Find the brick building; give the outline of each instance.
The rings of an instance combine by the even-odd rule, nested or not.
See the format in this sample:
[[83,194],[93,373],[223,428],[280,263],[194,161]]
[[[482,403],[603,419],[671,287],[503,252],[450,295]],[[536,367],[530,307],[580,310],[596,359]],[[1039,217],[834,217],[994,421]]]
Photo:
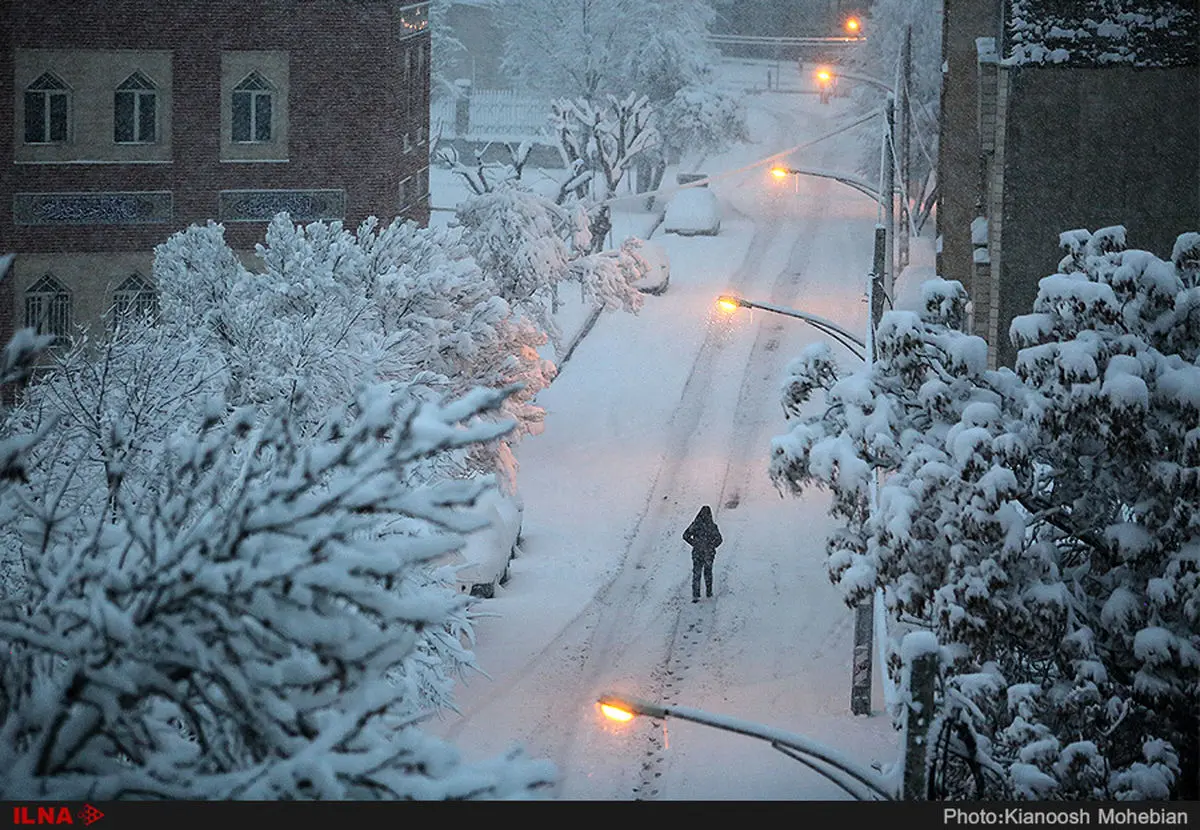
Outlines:
[[32,326],[64,337],[121,309],[149,307],[156,302],[151,267],[154,247],[189,224],[220,221],[233,248],[250,252],[275,213],[287,210],[295,221],[342,220],[351,227],[370,216],[428,221],[429,48],[428,3],[385,0],[179,0],[173,2],[78,0],[65,4],[0,1],[0,255],[17,254],[0,286],[0,324]]
[[939,275],[961,281],[972,295],[974,332],[988,340],[991,363],[1011,365],[1016,356],[1007,333],[1013,317],[1030,311],[1040,279],[1054,272],[1062,255],[1058,234],[1071,229],[1126,225],[1129,244],[1167,258],[1178,233],[1200,230],[1200,17],[1194,0],[1107,0],[1099,4],[1082,0],[947,0],[944,13],[942,114],[939,168]]

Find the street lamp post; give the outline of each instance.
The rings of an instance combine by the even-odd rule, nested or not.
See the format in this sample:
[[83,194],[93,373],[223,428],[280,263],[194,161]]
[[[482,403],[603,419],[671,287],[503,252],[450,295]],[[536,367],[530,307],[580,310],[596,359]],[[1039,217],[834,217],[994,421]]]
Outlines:
[[[731,312],[740,307],[764,310],[802,320],[843,345],[855,356],[869,365],[874,357],[874,334],[877,321],[876,312],[882,313],[881,291],[878,276],[882,269],[884,227],[877,226],[876,233],[874,266],[875,272],[869,277],[868,292],[872,315],[867,342],[832,321],[800,310],[750,300],[734,295],[721,295],[716,302],[723,310]],[[867,599],[855,606],[854,643],[852,655],[851,712],[856,715],[869,715],[871,710],[872,663],[874,616],[875,611],[873,599]],[[874,494],[872,494],[872,509],[874,505]]]
[[718,306],[727,311],[733,311],[740,307],[765,310],[774,313],[802,320],[840,343],[861,360],[865,360],[866,343],[862,339],[848,331],[835,322],[810,313],[795,309],[746,299],[735,295],[722,295],[717,300]]
[[674,718],[697,723],[714,728],[763,740],[782,753],[806,765],[836,784],[853,797],[860,800],[896,800],[896,793],[873,772],[844,757],[835,750],[803,736],[766,726],[686,707],[650,702],[613,693],[606,693],[598,698],[598,703],[605,716],[620,722],[627,722],[638,716],[646,716],[657,719]]
[[880,203],[882,198],[876,187],[858,177],[833,171],[828,171],[816,168],[775,166],[770,171],[772,176],[781,179],[790,176],[796,176],[796,188],[798,192],[798,177],[802,175],[835,180],[852,188]]
[[[903,90],[905,139],[908,128],[907,95],[911,69],[909,33],[906,33],[905,53],[898,69],[896,82],[890,85],[878,79],[856,73],[838,70],[837,76],[872,85],[886,93],[884,110],[885,122],[879,185],[876,189],[854,177],[822,171],[777,167],[771,173],[780,178],[786,175],[812,175],[837,180],[875,199],[880,207],[882,221],[875,229],[872,271],[868,277],[867,291],[870,313],[867,339],[860,357],[870,364],[875,358],[875,331],[887,303],[894,297],[895,243],[894,221],[896,145],[895,105],[898,91]],[[854,643],[851,694],[851,711],[855,714],[870,715],[875,606],[882,602],[877,590],[874,598],[862,601],[855,609]],[[823,95],[832,88],[836,75],[827,67],[820,67],[817,76]],[[908,141],[904,140],[901,147],[903,176],[908,167]],[[907,194],[907,189],[902,194],[902,220],[908,223]],[[906,226],[903,241],[902,259],[907,265],[908,243]],[[872,482],[871,509],[875,507],[877,482]],[[904,189],[909,184],[902,178]]]

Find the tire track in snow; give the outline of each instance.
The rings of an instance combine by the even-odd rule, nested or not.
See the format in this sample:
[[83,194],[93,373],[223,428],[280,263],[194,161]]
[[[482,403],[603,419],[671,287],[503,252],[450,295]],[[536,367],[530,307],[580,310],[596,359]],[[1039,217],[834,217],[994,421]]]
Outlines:
[[[665,560],[661,554],[668,544],[678,547],[679,508],[675,504],[698,491],[694,473],[687,475],[690,446],[702,439],[706,420],[719,419],[715,427],[743,436],[756,387],[768,379],[751,382],[747,373],[761,372],[761,358],[774,352],[761,324],[748,359],[728,374],[714,371],[722,360],[731,360],[724,329],[711,325],[695,357],[670,422],[668,439],[644,503],[624,544],[613,576],[555,638],[503,682],[490,689],[488,700],[463,714],[447,732],[451,740],[474,720],[486,718],[499,707],[519,709],[522,725],[512,737],[536,756],[548,757],[560,767],[559,796],[589,785],[578,772],[586,769],[588,746],[603,738],[608,755],[618,754],[611,742],[618,740],[620,757],[628,757],[630,771],[642,767],[632,788],[634,798],[656,798],[663,764],[664,735],[661,722],[635,721],[619,739],[599,734],[593,696],[611,685],[621,690],[621,678],[629,678],[633,689],[672,701],[700,656],[698,649],[713,634],[714,605],[694,606],[682,597],[689,575],[682,556]],[[729,289],[761,297],[764,272],[776,271],[770,297],[784,304],[795,295],[778,292],[798,271],[793,265],[796,217],[771,217],[759,222],[745,260],[729,282]],[[733,424],[709,407],[713,384],[741,383]],[[735,471],[748,475],[731,461],[712,483],[723,490]],[[753,441],[747,434],[734,452],[744,463]],[[679,573],[679,578],[660,574],[665,568]],[[782,128],[789,118],[775,113]],[[697,614],[681,613],[696,608]]]
[[[730,450],[720,483],[717,511],[735,510],[740,503],[740,495],[749,477],[756,474],[767,475],[766,467],[756,471],[751,463],[759,445],[762,403],[789,358],[778,347],[788,321],[769,316],[756,321],[754,341],[742,370],[737,399],[730,425]],[[709,641],[720,638],[715,601],[701,600],[698,613],[689,615],[687,605],[681,605],[663,665],[654,675],[655,698],[669,704],[674,703],[678,688],[687,686],[696,666],[706,663]],[[809,240],[822,230],[823,218],[797,220],[803,231],[798,237],[783,268],[779,271],[769,289],[769,302],[789,307],[795,300],[814,247]],[[658,781],[662,777],[667,745],[661,721],[652,721],[647,740],[652,748],[641,763],[639,780],[632,792],[637,801],[659,797]],[[811,191],[816,198],[825,198],[829,184],[821,181]],[[726,583],[722,569],[714,575],[719,599]],[[730,557],[718,557],[722,563],[732,561]],[[705,676],[712,675],[706,666]]]
[[[658,621],[669,608],[669,593],[651,599],[651,587],[662,582],[653,576],[662,567],[679,568],[680,562],[664,563],[657,554],[667,539],[673,539],[678,521],[671,498],[682,493],[681,480],[690,445],[706,412],[713,382],[726,376],[713,370],[729,338],[724,325],[710,325],[692,364],[670,422],[669,440],[638,516],[628,535],[613,576],[559,633],[505,682],[493,688],[486,702],[463,713],[445,733],[451,741],[476,718],[485,717],[491,708],[511,700],[524,685],[538,689],[537,698],[557,701],[553,708],[529,713],[532,726],[522,744],[541,747],[538,754],[547,754],[559,767],[565,780],[579,731],[594,728],[594,709],[578,693],[581,686],[590,692],[628,647],[627,631],[665,632],[673,628],[670,616]],[[776,219],[759,225],[749,246],[747,256],[729,283],[732,291],[752,291],[765,262],[782,247],[790,249],[790,239],[783,237],[782,222]],[[573,671],[562,672],[564,659],[574,664]]]

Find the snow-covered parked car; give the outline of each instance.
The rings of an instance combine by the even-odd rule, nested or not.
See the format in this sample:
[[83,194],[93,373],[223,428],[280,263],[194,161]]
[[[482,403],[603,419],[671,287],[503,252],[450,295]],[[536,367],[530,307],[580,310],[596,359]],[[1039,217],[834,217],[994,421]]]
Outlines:
[[705,186],[688,188],[680,191],[673,197],[666,210],[663,225],[664,232],[682,235],[715,235],[719,233],[721,224],[720,210],[715,194]]
[[451,570],[459,592],[482,598],[493,598],[497,586],[508,582],[510,561],[517,554],[521,533],[524,505],[519,495],[506,495],[494,488],[487,491],[477,499],[472,511],[490,523],[486,527],[466,535],[466,541],[463,547],[438,559],[435,564]]

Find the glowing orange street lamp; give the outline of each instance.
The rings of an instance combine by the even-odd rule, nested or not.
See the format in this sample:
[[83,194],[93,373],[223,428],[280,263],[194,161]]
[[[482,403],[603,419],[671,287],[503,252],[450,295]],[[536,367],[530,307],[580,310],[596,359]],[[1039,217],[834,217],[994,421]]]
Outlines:
[[817,71],[816,76],[819,82],[823,84],[828,84],[832,79],[832,72],[827,69],[823,68]]
[[743,305],[739,300],[739,298],[728,296],[722,296],[717,299],[717,306],[723,311],[731,313]]
[[[863,340],[831,320],[800,310],[751,300],[735,295],[720,295],[717,299],[717,306],[728,314],[740,308],[759,309],[802,320],[844,346],[857,358],[864,360],[866,346]],[[612,704],[612,699],[604,699],[601,704]]]
[[612,720],[620,722],[626,722],[632,720],[636,715],[631,712],[614,705],[606,703],[600,703],[600,711],[607,717]]
[[790,171],[786,168],[780,167],[775,167],[770,170],[771,175],[776,178],[783,179],[790,175]]
[[636,716],[644,716],[659,720],[673,718],[692,722],[765,741],[784,754],[803,763],[840,787],[853,797],[862,800],[894,800],[898,794],[889,783],[881,779],[875,772],[841,756],[836,750],[822,745],[804,736],[779,730],[771,727],[690,708],[647,701],[610,692],[600,696],[597,701],[602,712],[609,718],[627,723]]
[[860,22],[857,18],[851,17],[846,20],[845,25],[846,30],[852,35],[856,35],[859,33],[861,26]]

